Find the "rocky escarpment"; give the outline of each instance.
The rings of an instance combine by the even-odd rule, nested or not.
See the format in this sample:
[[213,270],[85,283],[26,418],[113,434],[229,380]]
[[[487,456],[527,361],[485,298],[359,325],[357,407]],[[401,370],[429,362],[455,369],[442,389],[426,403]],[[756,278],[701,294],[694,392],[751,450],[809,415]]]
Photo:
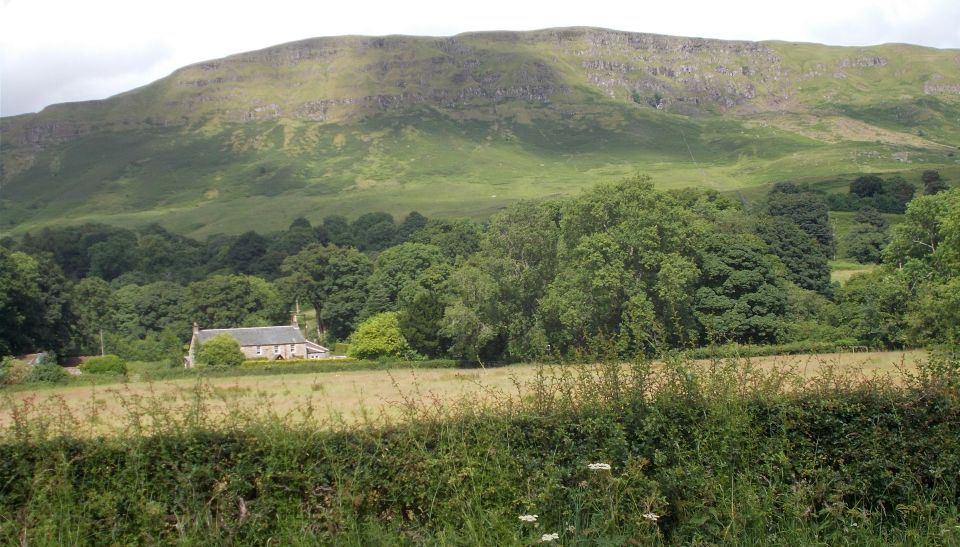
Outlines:
[[833,98],[806,94],[803,86],[828,87],[831,94],[863,95],[864,78],[896,79],[900,95],[957,96],[957,81],[922,67],[937,60],[926,51],[919,62],[891,57],[885,48],[851,48],[686,38],[588,28],[571,28],[524,32],[470,33],[448,38],[396,36],[316,38],[190,65],[153,84],[106,100],[53,106],[38,114],[5,119],[0,126],[4,143],[22,157],[37,150],[100,130],[203,124],[212,121],[238,123],[286,118],[318,123],[343,122],[415,106],[465,113],[494,112],[499,104],[514,102],[536,114],[546,107],[575,112],[599,99],[691,116],[744,114],[791,109],[804,110]]

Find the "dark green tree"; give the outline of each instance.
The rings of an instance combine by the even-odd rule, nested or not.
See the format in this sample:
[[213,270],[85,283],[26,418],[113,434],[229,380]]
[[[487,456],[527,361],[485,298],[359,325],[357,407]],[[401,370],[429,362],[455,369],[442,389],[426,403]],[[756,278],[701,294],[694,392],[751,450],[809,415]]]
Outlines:
[[345,217],[337,215],[332,215],[324,218],[322,227],[328,238],[331,244],[341,247],[352,247],[357,245],[350,224]]
[[424,227],[413,235],[410,241],[438,246],[447,257],[452,259],[459,256],[466,257],[479,251],[483,231],[481,226],[468,219],[430,219]]
[[224,265],[232,272],[247,275],[261,275],[271,273],[272,265],[268,256],[269,243],[267,239],[254,231],[248,231],[238,237],[228,246],[224,255]]
[[0,247],[0,354],[13,354],[43,350],[54,350],[58,356],[66,354],[73,338],[72,329],[75,321],[70,303],[70,295],[68,283],[57,265],[45,257],[36,257],[20,252],[13,252]]
[[398,318],[400,329],[412,348],[420,354],[432,357],[438,357],[444,354],[450,343],[441,333],[445,309],[450,301],[448,280],[454,269],[448,263],[439,263],[427,269],[412,283],[407,284],[398,294]]
[[297,300],[314,306],[318,319],[318,337],[323,338],[328,333],[337,339],[344,339],[353,329],[367,298],[366,290],[368,278],[372,268],[368,258],[356,249],[312,244],[297,254],[287,258],[281,266],[282,277],[276,282],[289,305]]
[[109,281],[126,272],[136,269],[140,262],[140,258],[137,252],[138,248],[137,236],[131,232],[121,232],[94,244],[88,248],[89,274]]
[[828,209],[823,199],[816,194],[807,192],[805,193],[792,194],[776,193],[768,196],[768,214],[773,217],[779,217],[790,220],[817,242],[823,255],[829,258],[833,256],[835,251],[835,245],[833,231],[829,221]]
[[883,179],[876,175],[862,175],[853,180],[850,184],[849,188],[849,192],[861,198],[871,197],[879,193],[883,190]]
[[762,241],[748,236],[716,235],[711,238],[703,256],[701,268],[702,273],[701,286],[696,292],[694,303],[697,319],[703,327],[706,341],[714,343],[737,342],[762,343],[777,343],[786,306],[786,297],[783,285],[765,255],[766,249]]
[[430,267],[446,261],[439,248],[421,243],[405,243],[385,250],[377,257],[372,273],[368,280],[367,301],[361,316],[366,317],[382,312],[395,310],[397,297],[402,289]]
[[830,269],[827,257],[823,254],[822,249],[810,235],[802,230],[793,222],[785,218],[765,217],[758,220],[755,231],[768,246],[771,252],[782,260],[787,270],[786,277],[798,286],[824,294],[830,294]]
[[187,287],[186,304],[187,317],[198,323],[204,328],[226,328],[285,324],[289,319],[288,308],[274,286],[270,283],[258,277],[238,275],[216,275],[206,279],[192,283]]
[[885,232],[889,225],[885,218],[875,208],[869,207],[862,208],[855,214],[853,219],[855,223],[866,224],[871,226],[882,232]]
[[189,333],[192,321],[199,321],[198,317],[192,317],[191,306],[186,288],[176,283],[165,281],[160,281],[143,285],[125,285],[116,290],[113,296],[116,308],[114,319],[116,332],[126,337],[141,338],[150,333],[170,329],[184,339]]
[[888,240],[887,235],[870,224],[858,224],[853,226],[845,237],[844,242],[846,249],[846,254],[850,257],[863,264],[878,263],[881,261],[881,253]]
[[945,181],[943,180],[938,170],[924,170],[921,177],[924,187],[924,195],[934,195],[949,188]]
[[410,241],[415,234],[426,226],[428,219],[416,211],[411,211],[404,219],[397,228],[395,244],[398,244]]
[[375,212],[361,215],[351,225],[354,240],[358,249],[365,251],[377,251],[385,249],[393,244],[397,235],[397,228],[391,215],[384,212]]
[[102,331],[111,332],[116,330],[117,305],[110,285],[98,277],[88,277],[80,281],[72,287],[70,298],[75,317],[74,322],[74,348],[82,354],[100,354],[100,335]]

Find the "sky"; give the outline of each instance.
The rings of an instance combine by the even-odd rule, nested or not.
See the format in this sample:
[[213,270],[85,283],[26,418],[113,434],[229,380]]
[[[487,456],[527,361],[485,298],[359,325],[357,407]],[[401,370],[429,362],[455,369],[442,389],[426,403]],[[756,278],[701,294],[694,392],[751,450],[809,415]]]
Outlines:
[[527,30],[566,26],[595,26],[627,31],[724,39],[800,41],[852,46],[899,42],[946,48],[960,48],[960,0],[759,0],[687,0],[683,2],[623,1],[538,2],[519,0],[485,0],[477,2],[456,2],[449,0],[338,1],[156,0],[0,0],[0,116],[39,111],[48,104],[103,98],[147,84],[189,64],[305,38],[353,34],[370,35],[396,34],[442,36],[481,30]]

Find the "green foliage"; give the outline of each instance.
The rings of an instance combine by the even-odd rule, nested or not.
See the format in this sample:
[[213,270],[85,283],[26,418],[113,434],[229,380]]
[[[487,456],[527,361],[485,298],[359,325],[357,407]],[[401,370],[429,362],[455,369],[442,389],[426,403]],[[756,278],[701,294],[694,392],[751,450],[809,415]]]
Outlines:
[[[75,542],[130,544],[148,536],[159,543],[301,543],[518,545],[536,543],[542,534],[556,532],[565,544],[658,544],[673,545],[951,544],[958,540],[960,439],[956,357],[945,353],[898,386],[882,380],[865,383],[835,373],[808,379],[763,370],[747,361],[691,363],[673,359],[656,368],[647,363],[543,371],[523,400],[497,406],[477,396],[447,410],[415,405],[401,408],[407,420],[389,427],[370,422],[332,429],[272,413],[233,416],[227,422],[204,417],[213,396],[198,386],[195,397],[177,413],[131,414],[132,423],[159,423],[157,433],[131,429],[116,437],[84,438],[23,408],[0,446],[0,464],[8,481],[0,510],[23,517],[0,522],[0,541],[41,543],[51,536]],[[536,527],[517,518],[536,513]]]
[[31,373],[31,366],[10,356],[7,356],[0,359],[0,385],[15,385],[24,382]]
[[37,364],[32,366],[30,371],[25,380],[26,382],[37,383],[50,383],[48,384],[64,383],[69,380],[69,375],[62,367],[54,363]]
[[867,207],[876,209],[884,213],[891,213],[902,214],[914,195],[916,190],[915,186],[898,175],[885,179],[876,175],[863,175],[850,182],[849,194],[827,194],[825,198],[831,209],[839,211],[854,211]]
[[186,316],[206,328],[229,328],[247,326],[279,325],[288,319],[287,308],[276,288],[268,282],[258,277],[238,275],[215,275],[206,279],[192,283],[186,288]]
[[827,257],[812,237],[788,219],[771,217],[758,219],[755,229],[757,234],[768,246],[770,251],[781,259],[786,268],[785,277],[800,287],[824,294],[830,294],[830,271]]
[[864,264],[871,263],[879,263],[881,260],[881,253],[888,241],[887,235],[882,231],[870,224],[863,223],[854,226],[846,235],[844,239],[844,246],[846,250],[846,255]]
[[221,368],[230,368],[240,366],[246,358],[242,351],[238,342],[234,338],[227,334],[221,334],[202,344],[196,354],[196,360],[198,364],[208,367]]
[[760,241],[728,236],[716,236],[707,247],[702,265],[703,283],[696,293],[694,303],[697,318],[706,330],[706,340],[713,343],[728,342],[773,343],[779,339],[786,301],[782,284],[775,274],[774,269],[764,256],[765,249]]
[[414,354],[399,328],[398,314],[394,312],[385,312],[372,316],[361,323],[350,339],[350,344],[347,355],[352,358],[368,360],[389,357],[410,359]]
[[404,243],[385,250],[378,255],[371,274],[367,281],[368,298],[361,316],[367,317],[383,311],[395,311],[397,297],[403,288],[432,266],[445,262],[445,258],[438,247],[417,243]]
[[881,192],[883,187],[883,179],[875,175],[862,175],[850,183],[849,192],[861,198],[871,197]]
[[79,367],[82,372],[92,374],[108,374],[127,375],[127,369],[126,362],[117,355],[103,355],[105,356],[94,357],[82,363]]
[[71,344],[71,327],[73,319],[68,283],[57,266],[43,257],[37,257],[0,247],[0,355],[36,352],[40,347],[50,348],[62,354]]
[[832,257],[835,251],[835,243],[832,229],[830,225],[827,205],[819,195],[811,192],[790,193],[779,192],[768,195],[767,211],[770,216],[791,221],[808,235],[816,241],[820,248],[820,252],[827,258]]
[[391,214],[384,212],[375,212],[362,214],[350,225],[353,236],[352,240],[359,250],[370,251],[379,251],[387,248],[394,244],[397,237],[397,228]]
[[100,332],[105,331],[109,332],[116,329],[117,303],[113,291],[105,281],[97,277],[89,277],[81,280],[73,286],[70,297],[75,318],[74,323],[74,343],[80,354],[91,354],[99,352]]
[[847,325],[854,337],[872,346],[887,347],[903,347],[907,340],[906,315],[911,297],[904,272],[892,272],[884,270],[878,270],[871,273],[854,276],[838,291],[837,298],[842,322]]
[[449,264],[440,263],[427,269],[420,274],[415,281],[406,285],[398,294],[398,323],[404,337],[416,352],[423,355],[435,357],[443,354],[450,342],[442,337],[441,330],[449,293],[447,282],[453,270]]
[[482,229],[480,225],[468,219],[430,219],[420,230],[413,235],[411,241],[435,246],[441,249],[444,255],[451,259],[461,256],[466,257],[478,251],[482,237]]
[[327,333],[336,339],[344,339],[352,332],[367,298],[367,281],[372,269],[369,259],[356,249],[315,244],[285,259],[280,269],[284,276],[277,281],[277,285],[285,300],[291,304],[299,299],[309,303],[315,308],[321,333]]
[[933,195],[948,189],[949,187],[943,179],[938,170],[924,170],[921,177],[924,187],[924,195]]

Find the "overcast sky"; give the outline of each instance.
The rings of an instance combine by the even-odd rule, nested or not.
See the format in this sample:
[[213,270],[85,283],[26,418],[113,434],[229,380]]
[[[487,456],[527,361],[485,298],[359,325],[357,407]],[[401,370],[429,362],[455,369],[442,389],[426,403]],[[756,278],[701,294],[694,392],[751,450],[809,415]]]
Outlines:
[[0,0],[0,112],[3,116],[39,110],[52,103],[103,98],[154,81],[187,64],[310,37],[352,34],[378,35],[397,34],[444,36],[479,30],[526,30],[563,26],[596,26],[628,31],[727,39],[808,41],[837,45],[870,45],[891,42],[904,42],[944,48],[960,48],[960,0],[807,0],[799,1],[693,0],[666,2],[590,0],[570,3],[493,0],[462,2],[434,0],[350,1],[234,0]]

